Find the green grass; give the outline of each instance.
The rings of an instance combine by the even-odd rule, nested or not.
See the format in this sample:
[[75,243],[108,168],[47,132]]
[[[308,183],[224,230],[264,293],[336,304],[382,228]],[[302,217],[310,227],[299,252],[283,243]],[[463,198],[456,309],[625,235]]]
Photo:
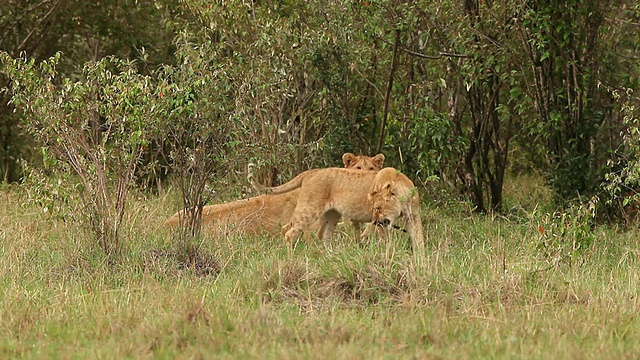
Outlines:
[[424,205],[422,217],[428,242],[423,267],[417,266],[404,238],[394,238],[389,244],[378,239],[360,244],[347,229],[330,243],[300,243],[290,258],[281,238],[204,238],[201,250],[220,272],[208,275],[184,267],[171,255],[172,237],[162,226],[162,220],[173,212],[174,202],[165,197],[136,200],[130,207],[125,249],[119,261],[111,265],[91,244],[91,237],[71,221],[49,216],[32,205],[23,206],[19,190],[9,189],[0,194],[6,205],[0,208],[0,357],[51,358],[341,358],[360,359],[383,358],[534,358],[638,358],[640,350],[638,231],[617,232],[602,226],[592,230],[590,247],[579,251],[566,251],[574,233],[569,232],[553,242],[562,252],[542,251],[538,226],[543,217],[527,216],[538,204],[519,209],[517,217],[478,216]]

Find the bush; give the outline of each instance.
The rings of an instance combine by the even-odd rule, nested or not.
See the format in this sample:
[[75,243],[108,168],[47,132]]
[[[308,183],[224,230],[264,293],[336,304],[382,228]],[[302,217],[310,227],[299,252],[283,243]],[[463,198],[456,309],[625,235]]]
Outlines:
[[80,80],[58,79],[56,69],[61,57],[59,53],[50,59],[39,63],[26,58],[12,59],[7,53],[1,53],[0,58],[4,71],[11,80],[12,102],[16,107],[24,111],[26,128],[43,146],[43,154],[55,160],[51,163],[60,171],[76,175],[68,180],[77,182],[75,187],[82,204],[82,218],[93,233],[98,245],[109,255],[117,253],[120,247],[120,231],[131,184],[142,153],[147,143],[158,114],[156,90],[151,78],[139,74],[131,63],[114,58],[106,58],[97,62],[85,63]]

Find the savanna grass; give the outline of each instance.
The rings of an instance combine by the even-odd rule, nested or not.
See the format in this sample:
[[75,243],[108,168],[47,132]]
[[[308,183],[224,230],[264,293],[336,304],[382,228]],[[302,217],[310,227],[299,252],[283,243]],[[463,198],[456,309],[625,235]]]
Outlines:
[[[6,205],[0,209],[0,356],[32,358],[351,358],[567,358],[636,358],[640,353],[638,254],[637,229],[622,233],[603,227],[593,228],[590,246],[578,250],[565,246],[560,257],[541,248],[542,237],[555,235],[541,233],[534,205],[508,217],[484,216],[425,205],[422,216],[428,243],[422,264],[416,262],[405,235],[398,233],[390,240],[359,241],[347,224],[329,244],[317,241],[299,242],[290,257],[281,237],[257,237],[201,238],[197,248],[213,271],[201,271],[177,259],[171,233],[160,224],[175,210],[171,197],[141,197],[130,204],[124,234],[125,244],[116,262],[108,261],[91,242],[92,236],[75,223],[44,213],[34,205],[21,205],[20,190],[9,189],[0,194]],[[573,240],[569,231],[558,242]]]

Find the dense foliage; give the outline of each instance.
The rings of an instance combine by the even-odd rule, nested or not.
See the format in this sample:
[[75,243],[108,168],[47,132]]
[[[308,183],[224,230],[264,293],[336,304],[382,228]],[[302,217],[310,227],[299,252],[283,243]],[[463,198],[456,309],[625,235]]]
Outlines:
[[[155,135],[189,131],[202,132],[193,119],[212,119],[217,125],[207,131],[228,132],[207,138],[229,145],[215,147],[220,157],[205,173],[221,178],[243,169],[234,154],[240,153],[262,165],[266,182],[277,182],[304,168],[333,164],[342,152],[385,153],[389,163],[411,174],[420,185],[436,174],[444,187],[470,201],[478,212],[503,211],[502,191],[507,170],[543,173],[559,202],[576,199],[586,201],[599,192],[599,185],[611,168],[610,159],[620,166],[637,165],[634,137],[638,84],[638,22],[640,6],[633,1],[480,1],[476,0],[391,2],[381,1],[261,2],[231,1],[224,4],[198,0],[166,1],[104,1],[97,3],[53,1],[11,1],[0,4],[0,48],[11,56],[42,61],[61,50],[58,79],[81,79],[85,62],[94,62],[108,55],[134,60],[134,67],[157,83],[181,87],[169,95],[175,105],[189,97],[200,107],[168,121],[147,120]],[[6,182],[18,180],[22,171],[17,164],[21,158],[32,164],[39,162],[40,152],[30,150],[42,145],[26,128],[20,106],[15,113],[9,92],[4,91],[0,111],[1,171]],[[137,178],[152,178],[147,184],[159,184],[167,172],[159,168],[176,162],[170,149],[207,146],[191,137],[191,144],[169,144],[155,139],[143,153],[143,168],[154,175],[137,172]],[[5,71],[1,77],[3,87],[12,82]]]

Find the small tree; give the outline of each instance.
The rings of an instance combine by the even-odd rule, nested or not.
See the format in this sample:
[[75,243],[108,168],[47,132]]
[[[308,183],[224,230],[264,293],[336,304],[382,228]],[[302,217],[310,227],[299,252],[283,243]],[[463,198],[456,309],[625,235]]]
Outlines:
[[618,89],[608,88],[613,98],[620,106],[619,114],[622,118],[626,128],[622,133],[622,143],[612,155],[612,159],[608,161],[611,171],[605,174],[605,182],[601,185],[604,190],[601,209],[608,220],[614,222],[621,222],[626,226],[637,224],[640,199],[640,120],[638,113],[640,98],[633,95],[632,89]]
[[[184,207],[184,215],[181,219],[178,234],[180,251],[187,261],[193,260],[197,253],[197,240],[200,234],[204,206],[207,201],[206,185],[212,178],[214,174],[223,177],[228,169],[233,169],[242,137],[242,129],[235,117],[236,101],[233,95],[235,91],[231,76],[227,73],[228,65],[217,60],[216,47],[209,41],[196,46],[188,41],[190,35],[186,32],[177,38],[178,50],[176,54],[179,65],[162,67],[157,73],[159,94],[161,98],[159,105],[163,107],[159,131],[157,135],[175,177],[175,182],[179,189]],[[243,169],[247,154],[243,154]]]
[[12,102],[17,108],[24,110],[26,127],[44,147],[44,151],[57,159],[62,171],[69,171],[76,175],[79,196],[84,207],[84,218],[89,228],[94,234],[98,244],[108,255],[114,255],[121,248],[120,231],[131,183],[143,149],[148,139],[149,129],[158,112],[154,105],[155,89],[149,77],[138,74],[131,63],[114,58],[106,58],[100,61],[86,63],[79,81],[57,78],[56,66],[60,60],[60,54],[40,63],[24,58],[14,59],[5,53],[0,53],[0,61],[4,71],[11,80]]

